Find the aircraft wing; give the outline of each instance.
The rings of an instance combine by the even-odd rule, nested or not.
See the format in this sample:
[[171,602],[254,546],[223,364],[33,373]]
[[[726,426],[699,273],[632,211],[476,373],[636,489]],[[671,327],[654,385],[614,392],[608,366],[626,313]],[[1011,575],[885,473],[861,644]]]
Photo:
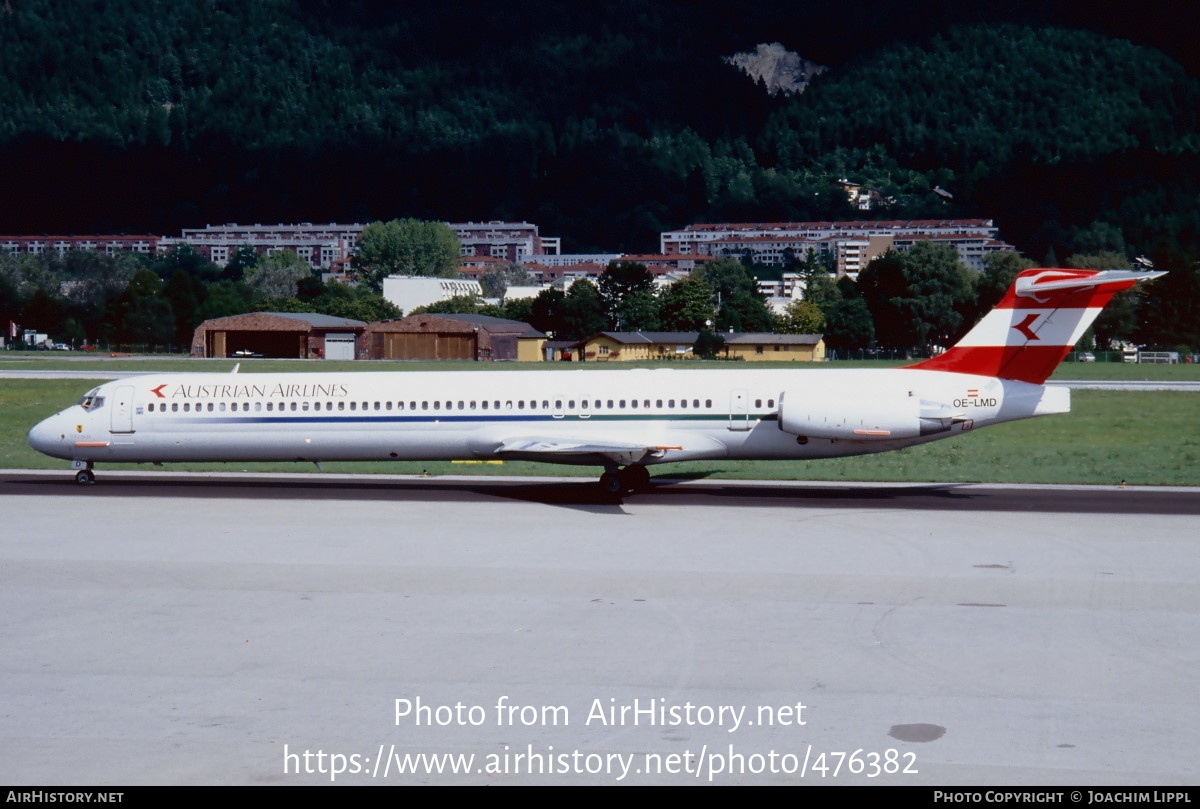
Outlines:
[[681,449],[677,447],[657,446],[643,443],[617,441],[606,439],[575,439],[564,437],[526,436],[506,439],[492,452],[496,455],[533,460],[568,462],[580,458],[605,458],[619,464],[630,464],[645,460],[649,457],[661,457],[668,449]]

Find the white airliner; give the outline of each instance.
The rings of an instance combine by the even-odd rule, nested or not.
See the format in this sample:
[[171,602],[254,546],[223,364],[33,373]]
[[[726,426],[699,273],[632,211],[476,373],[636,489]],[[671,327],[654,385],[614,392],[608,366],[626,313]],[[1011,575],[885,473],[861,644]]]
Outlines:
[[600,485],[613,494],[647,487],[650,464],[703,459],[816,459],[888,451],[944,438],[990,424],[1069,411],[1069,389],[1042,385],[1114,293],[1159,272],[1040,269],[1021,272],[1003,300],[954,347],[934,358],[900,369],[657,370],[227,374],[152,374],[109,382],[88,392],[79,403],[37,424],[28,435],[34,450],[72,461],[78,483],[91,484],[96,462],[416,460],[519,459],[604,467]]

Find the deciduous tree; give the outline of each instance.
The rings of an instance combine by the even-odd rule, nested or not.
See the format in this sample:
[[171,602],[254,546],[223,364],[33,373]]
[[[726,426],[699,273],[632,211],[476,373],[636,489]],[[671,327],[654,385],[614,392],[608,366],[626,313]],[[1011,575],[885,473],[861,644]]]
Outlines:
[[459,241],[446,223],[411,219],[378,221],[364,227],[356,252],[350,261],[358,278],[376,291],[381,291],[383,279],[389,275],[452,277],[458,275]]

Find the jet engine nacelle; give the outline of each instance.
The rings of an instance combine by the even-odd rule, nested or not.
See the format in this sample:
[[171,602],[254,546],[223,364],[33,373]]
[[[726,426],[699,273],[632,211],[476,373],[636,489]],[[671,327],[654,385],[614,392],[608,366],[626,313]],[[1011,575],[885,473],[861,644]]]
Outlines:
[[868,395],[849,397],[831,397],[828,391],[793,391],[781,393],[779,416],[779,427],[785,432],[804,437],[849,440],[879,440],[911,438],[945,429],[940,420],[922,419],[922,400],[907,391],[878,391]]

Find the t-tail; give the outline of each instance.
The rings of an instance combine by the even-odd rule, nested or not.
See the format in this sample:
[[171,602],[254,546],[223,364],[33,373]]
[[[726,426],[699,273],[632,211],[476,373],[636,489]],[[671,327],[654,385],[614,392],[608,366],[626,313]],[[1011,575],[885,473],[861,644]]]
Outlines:
[[1020,273],[999,304],[979,321],[956,345],[939,355],[907,368],[998,377],[1041,385],[1051,375],[1115,293],[1132,287],[1136,282],[1161,276],[1163,272],[1145,271],[1051,269],[1030,269]]

